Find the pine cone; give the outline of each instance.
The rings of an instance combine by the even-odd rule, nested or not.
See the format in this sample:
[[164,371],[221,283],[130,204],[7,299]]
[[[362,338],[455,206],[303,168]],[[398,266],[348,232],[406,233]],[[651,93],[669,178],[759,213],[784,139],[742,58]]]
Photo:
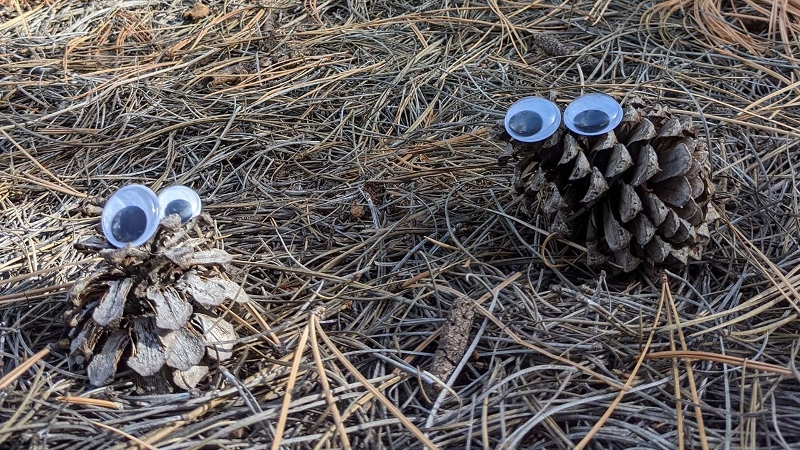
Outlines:
[[499,137],[508,142],[507,151],[499,158],[502,165],[510,159],[517,160],[512,184],[517,193],[524,195],[531,216],[538,213],[537,204],[549,220],[550,231],[567,236],[587,247],[588,265],[597,265],[610,260],[627,272],[634,270],[644,261],[651,265],[675,263],[687,264],[688,258],[699,259],[704,245],[709,241],[709,223],[717,216],[709,203],[715,189],[709,178],[709,152],[690,120],[674,116],[662,105],[647,106],[640,98],[633,98],[624,105],[621,123],[608,132],[590,138],[566,129],[563,125],[551,137],[539,142],[527,143],[512,139],[504,127]]
[[250,298],[237,284],[221,277],[232,256],[220,249],[200,250],[198,239],[189,239],[187,231],[194,221],[183,227],[179,215],[173,214],[163,220],[155,237],[141,247],[111,248],[104,239],[94,238],[75,245],[80,250],[99,253],[104,259],[96,271],[78,280],[67,295],[73,306],[65,315],[72,340],[70,348],[72,358],[79,362],[89,361],[87,371],[91,384],[99,386],[108,383],[124,365],[138,374],[139,388],[147,391],[156,386],[165,387],[165,379],[184,391],[194,388],[208,373],[212,361],[221,362],[231,357],[236,336],[232,325],[218,316],[216,308],[225,301],[248,302]]

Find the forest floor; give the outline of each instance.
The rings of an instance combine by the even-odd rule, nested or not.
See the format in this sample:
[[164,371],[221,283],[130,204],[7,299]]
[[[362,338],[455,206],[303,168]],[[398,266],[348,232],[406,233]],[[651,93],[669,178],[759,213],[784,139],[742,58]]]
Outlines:
[[[210,1],[206,10],[186,2],[155,0],[51,0],[46,3],[4,0],[0,10],[0,448],[60,449],[339,448],[560,449],[795,448],[800,439],[800,376],[795,365],[800,347],[800,189],[796,172],[800,130],[799,7],[797,2],[728,2],[669,1],[660,6],[629,0],[501,2],[304,1]],[[512,102],[529,94],[554,98],[561,107],[585,92],[603,92],[620,99],[634,94],[695,120],[710,149],[719,215],[702,260],[652,276],[652,270],[624,274],[588,267],[579,246],[549,234],[541,218],[526,219],[511,188],[512,169],[496,163],[504,148],[492,129]],[[107,387],[90,386],[85,367],[67,357],[69,329],[62,320],[69,289],[99,263],[73,245],[99,233],[90,203],[133,181],[157,191],[175,183],[196,189],[213,221],[206,236],[233,256],[231,275],[254,300],[248,306],[230,306],[239,336],[234,355],[189,392],[141,394],[129,370],[121,370]],[[432,365],[442,328],[457,310],[468,316],[461,355],[448,355],[455,371],[439,380]],[[543,32],[565,44],[561,53],[535,45]],[[700,9],[722,4],[725,22]]]

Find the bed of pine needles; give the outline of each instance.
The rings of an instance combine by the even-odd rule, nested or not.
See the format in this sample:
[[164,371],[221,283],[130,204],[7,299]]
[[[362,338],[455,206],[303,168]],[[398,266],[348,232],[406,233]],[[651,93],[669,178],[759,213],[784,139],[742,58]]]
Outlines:
[[[800,346],[800,190],[797,173],[800,138],[799,2],[672,0],[656,4],[629,0],[508,2],[275,0],[193,3],[161,0],[5,0],[0,3],[0,448],[61,449],[337,448],[562,449],[789,449],[800,441],[800,375],[795,364]],[[635,94],[693,118],[709,141],[717,190],[715,205],[720,215],[703,260],[686,268],[623,274],[586,268],[579,245],[550,236],[537,220],[525,221],[510,187],[511,169],[496,165],[503,146],[493,139],[492,126],[514,100],[527,95],[556,96],[562,107],[581,93],[601,91],[619,97]],[[68,288],[98,262],[74,250],[73,243],[96,234],[97,217],[83,214],[92,202],[133,181],[157,190],[180,182],[198,191],[215,224],[211,233],[218,246],[234,256],[232,275],[255,301],[234,311],[239,338],[236,353],[193,391],[140,396],[125,370],[102,389],[89,385],[84,367],[68,363],[63,315]],[[450,366],[444,373],[434,362],[437,349]]]

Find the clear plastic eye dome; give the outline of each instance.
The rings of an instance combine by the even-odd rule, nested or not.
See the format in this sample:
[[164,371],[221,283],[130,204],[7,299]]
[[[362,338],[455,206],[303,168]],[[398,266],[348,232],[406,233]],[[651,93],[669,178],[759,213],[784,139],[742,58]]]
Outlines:
[[195,191],[188,187],[180,185],[175,185],[165,189],[159,194],[158,199],[160,207],[159,218],[162,219],[168,215],[173,214],[178,214],[181,218],[181,222],[184,223],[200,214],[202,206],[200,197]]
[[546,139],[555,133],[561,122],[561,112],[556,104],[540,97],[525,97],[511,105],[505,116],[505,129],[513,139],[528,143],[537,142]]
[[158,210],[158,198],[152,190],[142,185],[135,184],[123,187],[113,194],[106,202],[101,217],[101,224],[104,235],[109,242],[116,247],[124,247],[129,244],[133,246],[142,245],[150,239],[157,229],[159,221]]
[[566,126],[575,133],[586,136],[594,136],[602,134],[612,130],[621,122],[623,115],[623,111],[621,105],[614,99],[606,94],[596,93],[581,96],[569,104],[564,112],[564,121]]

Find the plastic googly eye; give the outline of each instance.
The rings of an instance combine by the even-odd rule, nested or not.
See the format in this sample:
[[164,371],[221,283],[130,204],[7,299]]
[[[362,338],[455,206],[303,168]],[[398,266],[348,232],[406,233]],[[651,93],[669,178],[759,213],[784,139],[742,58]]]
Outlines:
[[101,217],[101,224],[104,235],[109,242],[116,247],[124,247],[129,244],[133,246],[142,245],[150,239],[158,228],[159,219],[158,214],[158,199],[154,192],[145,186],[135,184],[123,187],[113,194],[106,202]]
[[540,97],[525,97],[511,105],[505,116],[505,129],[512,138],[522,142],[530,143],[545,140],[556,132],[561,122],[561,112],[556,104]]
[[602,134],[612,130],[621,122],[623,115],[623,111],[621,105],[614,99],[606,94],[596,93],[592,93],[579,97],[569,104],[564,112],[564,120],[565,124],[569,129],[577,134],[588,136],[594,136]]
[[159,218],[162,219],[168,215],[173,214],[178,214],[181,218],[181,222],[184,223],[200,214],[202,206],[200,197],[195,191],[188,187],[180,185],[176,185],[164,189],[158,196],[159,206],[160,204]]

